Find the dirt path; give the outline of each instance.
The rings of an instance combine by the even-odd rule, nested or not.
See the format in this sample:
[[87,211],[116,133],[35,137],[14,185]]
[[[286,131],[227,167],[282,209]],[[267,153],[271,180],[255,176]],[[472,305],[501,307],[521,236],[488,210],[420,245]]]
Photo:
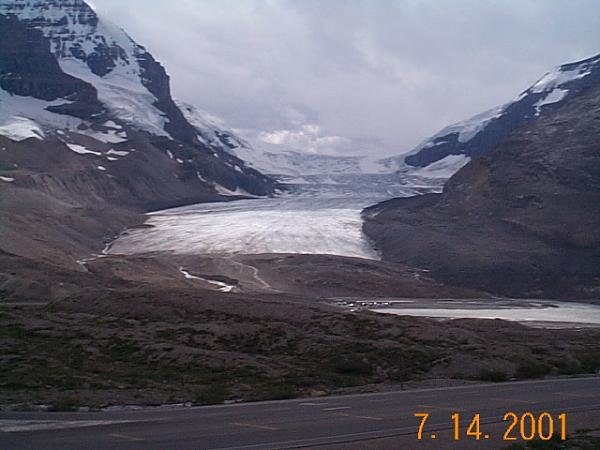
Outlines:
[[246,279],[242,278],[244,272],[250,271],[251,279],[263,289],[272,292],[280,292],[273,288],[270,284],[260,277],[258,268],[254,266],[242,263],[234,259],[236,255],[230,255],[223,258],[223,260],[238,268],[238,271],[240,275],[241,281],[246,281]]

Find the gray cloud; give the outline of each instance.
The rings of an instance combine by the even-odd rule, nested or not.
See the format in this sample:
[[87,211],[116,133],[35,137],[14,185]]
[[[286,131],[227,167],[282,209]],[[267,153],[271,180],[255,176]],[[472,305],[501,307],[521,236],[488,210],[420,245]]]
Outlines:
[[93,0],[96,9],[121,26],[165,64],[172,77],[174,95],[221,117],[233,128],[251,130],[255,136],[292,136],[293,142],[314,151],[345,153],[366,152],[404,152],[442,127],[512,99],[553,66],[600,53],[600,2],[593,0],[262,0]]

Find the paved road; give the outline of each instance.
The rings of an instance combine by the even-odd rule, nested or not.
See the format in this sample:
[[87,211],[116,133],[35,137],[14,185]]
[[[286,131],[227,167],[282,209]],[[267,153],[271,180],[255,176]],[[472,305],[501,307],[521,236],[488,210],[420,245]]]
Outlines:
[[[274,449],[294,448],[369,449],[498,448],[505,445],[499,441],[505,427],[501,419],[505,412],[547,411],[555,415],[565,411],[568,415],[568,432],[580,428],[600,427],[600,377],[495,384],[485,384],[460,387],[258,403],[194,408],[90,413],[0,413],[0,449]],[[491,438],[478,443],[465,440],[451,444],[451,415],[456,412],[465,418],[481,413],[482,430]],[[426,441],[418,442],[416,436],[418,422],[414,416],[414,412],[429,412],[430,417],[424,433]]]

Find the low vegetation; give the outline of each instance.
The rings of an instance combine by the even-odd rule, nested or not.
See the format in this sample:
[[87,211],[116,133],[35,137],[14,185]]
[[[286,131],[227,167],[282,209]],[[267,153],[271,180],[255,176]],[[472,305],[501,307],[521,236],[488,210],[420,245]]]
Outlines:
[[461,320],[443,323],[421,318],[405,318],[364,313],[348,313],[285,299],[254,299],[234,295],[200,298],[194,291],[160,292],[153,291],[78,298],[52,304],[47,307],[5,308],[0,314],[0,404],[45,404],[58,411],[74,410],[81,406],[105,406],[113,404],[157,404],[187,402],[204,405],[234,401],[270,400],[374,389],[402,388],[431,379],[500,382],[515,378],[537,378],[542,376],[593,372],[600,369],[600,331],[545,331],[499,321]]

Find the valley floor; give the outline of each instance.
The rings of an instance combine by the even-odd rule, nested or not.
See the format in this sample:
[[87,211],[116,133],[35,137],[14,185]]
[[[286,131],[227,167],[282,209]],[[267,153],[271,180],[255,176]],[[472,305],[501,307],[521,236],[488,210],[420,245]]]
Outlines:
[[[60,215],[52,205],[37,202],[35,214],[46,216],[43,228],[32,233],[15,222],[0,223],[21,239],[29,239],[24,254],[0,251],[0,347],[0,403],[8,407],[30,408],[41,403],[57,410],[127,404],[148,405],[185,402],[199,404],[315,396],[333,393],[396,389],[407,384],[422,385],[436,379],[449,384],[481,380],[497,381],[594,372],[600,368],[600,329],[546,331],[499,320],[457,320],[449,322],[345,310],[322,303],[323,298],[372,296],[422,298],[486,298],[485,293],[443,285],[430,278],[426,271],[374,259],[318,254],[193,254],[156,249],[134,254],[98,254],[107,232],[115,234],[115,216],[132,229],[112,246],[113,251],[130,237],[153,231],[139,214],[120,215],[118,210],[96,211],[73,208]],[[187,223],[186,214],[203,221],[213,206],[184,208],[181,217],[167,217],[173,225],[182,220],[185,233],[196,236],[205,230]],[[252,216],[250,205],[261,205],[262,199],[218,206],[232,212],[228,224],[234,224],[240,211]],[[30,210],[27,203],[16,201],[26,195],[16,189],[10,218],[34,222],[23,210]],[[153,241],[177,246],[176,236]],[[305,206],[305,213],[295,211],[300,223],[312,210]],[[74,239],[82,230],[91,230],[83,241]],[[224,228],[224,236],[231,232],[219,221],[212,229]],[[332,227],[326,231],[343,235],[345,231]],[[15,248],[14,242],[5,241],[2,248]]]

